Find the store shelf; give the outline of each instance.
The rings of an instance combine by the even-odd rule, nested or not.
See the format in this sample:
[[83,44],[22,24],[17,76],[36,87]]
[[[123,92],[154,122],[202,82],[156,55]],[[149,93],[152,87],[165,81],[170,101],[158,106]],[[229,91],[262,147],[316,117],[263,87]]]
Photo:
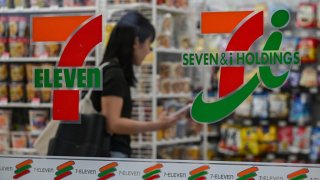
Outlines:
[[132,142],[130,146],[133,148],[135,148],[148,147],[152,146],[152,142],[139,142],[141,143],[137,142]]
[[193,137],[177,138],[176,138],[168,140],[162,140],[157,142],[157,144],[158,146],[169,145],[183,144],[188,143],[194,143],[199,142],[201,141],[201,137],[199,136],[191,136]]
[[151,94],[136,94],[138,95],[133,95],[132,98],[134,100],[139,100],[143,99],[144,100],[148,100],[152,98]]
[[37,104],[29,103],[1,103],[0,106],[0,108],[51,108],[52,106],[52,104],[50,103],[41,103]]
[[170,12],[171,13],[186,14],[190,13],[190,10],[188,9],[179,8],[173,7],[169,7],[166,5],[158,5],[157,8],[158,11]]
[[[152,5],[149,3],[129,3],[127,4],[117,4],[107,5],[107,10],[114,10],[131,9],[152,9]],[[166,5],[157,5],[156,8],[159,11],[172,13],[179,14],[186,14],[190,12],[189,9],[185,9],[173,7],[169,7]]]
[[8,14],[25,13],[35,14],[38,13],[60,13],[69,13],[86,12],[90,12],[95,13],[96,9],[96,7],[94,6],[85,6],[83,7],[58,7],[40,8],[17,8],[13,9],[9,8],[2,8],[0,9],[0,13]]
[[187,53],[189,51],[185,49],[170,48],[157,48],[155,51],[158,53],[177,54]]
[[13,153],[22,153],[33,154],[37,152],[36,149],[32,148],[22,148],[20,149],[8,148],[7,151]]
[[208,132],[207,137],[218,137],[219,136],[219,132],[214,131],[212,132]]
[[192,94],[190,93],[181,93],[177,94],[158,94],[157,97],[158,99],[173,98],[190,98],[188,99],[192,98]]
[[[0,58],[0,62],[44,62],[42,63],[51,62],[56,62],[60,60],[60,58],[56,57],[41,58],[33,57],[14,57],[10,58]],[[86,58],[85,62],[95,62],[95,58],[93,57],[90,57]]]
[[149,3],[124,3],[122,4],[115,4],[107,5],[107,10],[111,10],[124,9],[140,9],[144,8],[147,9],[151,9],[152,7],[153,6]]

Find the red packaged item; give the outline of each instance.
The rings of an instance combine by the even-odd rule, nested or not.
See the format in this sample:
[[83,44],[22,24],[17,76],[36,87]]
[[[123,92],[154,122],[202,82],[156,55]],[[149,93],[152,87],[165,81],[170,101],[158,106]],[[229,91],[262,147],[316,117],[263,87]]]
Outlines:
[[293,128],[289,126],[283,126],[285,127],[280,127],[278,130],[278,152],[281,153],[287,153],[289,151],[289,147],[293,144]]
[[293,131],[294,136],[293,137],[293,142],[291,147],[290,148],[290,152],[295,153],[303,153],[308,154],[310,151],[310,146],[311,132],[311,128],[309,127],[294,127],[292,133]]
[[9,54],[7,48],[7,39],[5,38],[1,38],[0,36],[0,58],[8,58],[9,56]]
[[314,38],[308,37],[310,38],[305,38],[300,40],[298,47],[302,63],[313,63],[317,62],[317,55],[318,57],[317,51],[319,47],[319,40],[318,40]]
[[28,137],[26,132],[13,132],[11,133],[12,147],[14,149],[27,148],[28,143],[28,139],[27,139]]
[[317,18],[316,13],[317,15],[317,7],[316,3],[311,3],[312,2],[308,3],[300,3],[298,7],[297,16],[297,22],[296,22],[298,27],[300,27],[313,28],[317,26]]

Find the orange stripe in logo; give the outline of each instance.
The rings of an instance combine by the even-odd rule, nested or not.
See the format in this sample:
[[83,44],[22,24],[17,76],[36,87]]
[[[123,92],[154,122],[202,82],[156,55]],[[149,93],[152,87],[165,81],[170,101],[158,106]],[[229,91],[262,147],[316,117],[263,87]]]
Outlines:
[[91,17],[92,16],[55,16],[49,17],[51,16],[47,17],[33,17],[32,22],[32,41],[35,42],[46,42],[50,41],[59,42],[63,42],[67,40],[70,35],[71,34],[85,21]]
[[231,12],[205,12],[201,13],[201,22],[202,20],[201,27],[201,31],[203,34],[222,33],[231,33],[238,24],[253,11],[235,11]]

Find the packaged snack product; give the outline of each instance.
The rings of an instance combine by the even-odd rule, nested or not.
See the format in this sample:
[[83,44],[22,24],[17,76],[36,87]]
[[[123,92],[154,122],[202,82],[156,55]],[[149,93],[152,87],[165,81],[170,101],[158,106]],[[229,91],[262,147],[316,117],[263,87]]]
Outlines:
[[24,38],[10,38],[9,41],[9,49],[10,57],[24,57],[28,56],[28,39]]
[[258,132],[259,148],[261,153],[267,153],[276,152],[277,148],[277,141],[276,143],[277,138],[277,134],[276,127],[274,126],[262,126],[258,128]]
[[168,79],[163,79],[162,81],[161,79],[160,89],[160,93],[163,94],[170,94],[172,92],[171,87],[171,81]]
[[60,44],[56,43],[47,43],[45,44],[45,48],[46,54],[50,57],[58,57],[60,52],[61,46]]
[[10,101],[13,102],[23,102],[24,100],[24,95],[25,95],[24,91],[24,87],[22,83],[11,83],[10,86]]
[[12,38],[22,38],[27,37],[28,29],[27,24],[27,20],[26,16],[9,16],[9,37]]
[[9,56],[9,54],[7,48],[7,38],[0,38],[0,58],[8,58]]
[[291,147],[290,148],[290,152],[297,153],[309,153],[310,151],[310,144],[311,132],[311,128],[309,127],[294,127],[293,130],[293,134],[294,134],[293,138],[293,142]]
[[94,6],[95,4],[95,0],[84,0],[84,5],[87,6]]
[[173,63],[169,66],[171,67],[171,71],[170,75],[171,74],[173,78],[183,78],[184,76],[184,70],[181,64],[179,63]]
[[291,147],[293,142],[293,128],[290,126],[283,126],[278,128],[278,152],[281,153],[285,153],[289,152],[289,147]]
[[45,47],[45,43],[41,42],[36,42],[38,43],[34,43],[32,47],[32,53],[33,57],[48,57],[48,54]]
[[4,63],[0,63],[0,81],[7,81],[8,77],[8,64]]
[[295,71],[291,71],[289,75],[289,80],[288,78],[289,86],[293,87],[297,87],[299,86],[300,78],[301,74],[299,72]]
[[16,8],[20,8],[27,7],[26,1],[24,0],[14,0],[14,7]]
[[305,27],[310,28],[316,27],[317,23],[317,16],[316,18],[317,11],[317,7],[316,3],[308,2],[304,2],[299,4],[297,14],[297,26],[301,27]]
[[2,133],[0,133],[0,152],[6,151],[9,147],[9,139],[8,134]]
[[174,0],[165,0],[167,6],[172,7],[174,6]]
[[40,102],[40,92],[34,88],[34,84],[32,83],[28,83],[26,87],[27,98],[27,102],[38,102],[36,103]]
[[13,63],[15,64],[10,64],[10,78],[12,82],[19,82],[23,81],[25,76],[25,72],[24,65],[22,64]]
[[171,68],[170,68],[172,64],[173,63],[161,63],[159,67],[160,68],[159,70],[160,78],[169,78],[171,75]]
[[150,81],[142,80],[140,80],[138,84],[138,93],[145,94],[149,94],[151,90],[151,86]]
[[232,155],[239,153],[239,149],[241,148],[240,133],[240,129],[234,126],[226,124],[223,124],[220,129],[221,137],[219,144],[218,143],[218,148],[221,153]]
[[7,7],[7,3],[6,0],[0,0],[0,8],[2,8]]
[[8,132],[10,129],[10,124],[12,112],[11,110],[0,110],[0,133],[3,132]]
[[308,66],[308,67],[303,68],[301,75],[300,84],[301,86],[309,88],[316,87],[317,87],[317,72],[316,68],[312,66]]
[[270,113],[269,114],[271,118],[286,118],[288,115],[289,109],[288,105],[288,101],[289,95],[286,93],[273,93],[269,95],[269,104],[270,108],[269,109]]
[[315,63],[317,60],[317,55],[318,57],[317,50],[319,47],[319,42],[317,39],[310,37],[307,38],[304,38],[300,40],[298,47],[299,49],[301,60],[302,63]]
[[28,143],[28,139],[27,134],[26,132],[20,132],[16,131],[14,132],[15,131],[11,132],[12,148],[15,149],[27,148]]
[[182,90],[183,93],[190,93],[191,91],[190,87],[191,83],[191,80],[189,78],[185,78],[181,80]]
[[34,8],[45,7],[45,1],[41,0],[30,0],[30,6]]
[[188,146],[186,149],[186,160],[198,160],[200,157],[200,149],[199,147],[194,145],[195,146]]
[[1,16],[0,19],[0,38],[6,38],[8,34],[8,20],[6,16]]
[[268,97],[267,93],[263,93],[259,94],[255,94],[253,95],[252,108],[252,115],[253,117],[266,118],[268,117]]
[[37,64],[29,63],[28,62],[25,66],[26,68],[26,72],[27,80],[28,82],[32,82],[33,80],[33,69],[37,67]]
[[177,0],[176,5],[176,7],[181,8],[187,8],[188,6],[188,0]]
[[41,90],[41,102],[42,102],[46,103],[51,102],[51,89],[45,88]]
[[300,93],[302,94],[296,94],[292,97],[290,113],[290,117],[289,118],[291,122],[295,122],[304,123],[309,121],[311,115],[310,97],[309,95],[305,93]]
[[8,93],[8,88],[7,83],[0,83],[0,102],[3,103],[7,103],[8,101],[8,96],[9,98]]
[[258,138],[257,130],[256,127],[242,127],[240,131],[241,139],[240,148],[239,150],[240,154],[246,154],[257,155],[261,153],[259,149]]
[[171,92],[177,94],[183,92],[182,89],[183,91],[183,84],[181,80],[171,80]]
[[282,44],[281,49],[284,51],[293,51],[297,50],[298,44],[300,39],[296,37],[284,37],[282,41]]
[[315,162],[320,159],[320,127],[315,127],[314,129],[313,127],[312,135],[312,139],[311,137],[312,142],[311,149],[310,157],[311,161]]
[[29,118],[31,127],[31,131],[37,133],[41,132],[46,126],[48,122],[49,118],[49,115],[47,110],[29,110]]

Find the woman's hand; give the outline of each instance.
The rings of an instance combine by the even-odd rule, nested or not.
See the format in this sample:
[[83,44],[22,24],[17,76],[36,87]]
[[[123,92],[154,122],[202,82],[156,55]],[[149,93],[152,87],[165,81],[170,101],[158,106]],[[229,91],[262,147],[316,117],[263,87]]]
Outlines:
[[160,128],[162,129],[166,129],[176,124],[177,121],[181,119],[180,116],[168,116],[166,111],[164,112],[163,112],[160,114],[158,122],[160,123]]

